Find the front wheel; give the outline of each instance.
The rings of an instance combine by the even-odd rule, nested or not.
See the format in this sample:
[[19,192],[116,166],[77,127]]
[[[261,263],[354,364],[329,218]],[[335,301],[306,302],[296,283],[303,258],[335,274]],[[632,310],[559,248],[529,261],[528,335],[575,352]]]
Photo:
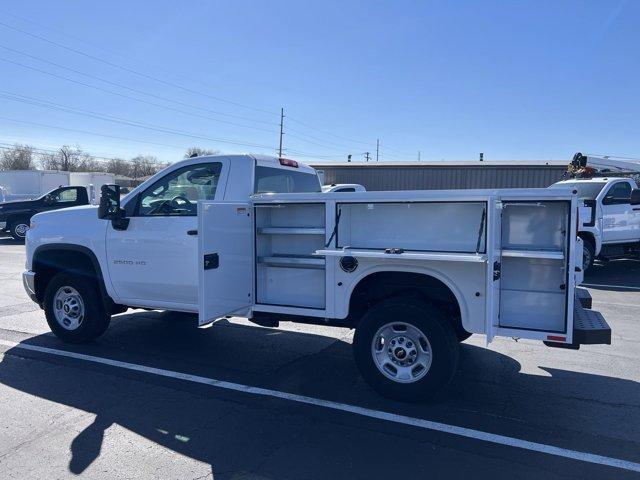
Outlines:
[[69,343],[83,343],[93,340],[105,332],[110,322],[110,317],[106,312],[98,291],[97,286],[94,282],[82,275],[64,272],[56,275],[51,279],[45,291],[44,302],[45,315],[49,326],[54,334],[63,341]]
[[10,224],[9,229],[10,234],[15,240],[20,241],[24,241],[26,237],[26,234],[29,229],[29,219],[19,219],[14,221]]
[[353,348],[355,360],[360,372],[367,383],[381,395],[398,400],[412,402],[427,400],[449,384],[457,368],[459,345],[454,328],[438,309],[424,302],[414,299],[399,298],[384,301],[373,307],[365,314],[356,329]]

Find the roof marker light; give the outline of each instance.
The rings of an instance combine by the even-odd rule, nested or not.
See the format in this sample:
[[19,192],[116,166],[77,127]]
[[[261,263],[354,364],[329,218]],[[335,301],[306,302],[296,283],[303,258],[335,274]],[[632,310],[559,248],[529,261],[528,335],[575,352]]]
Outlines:
[[286,166],[292,167],[294,168],[298,168],[298,162],[293,160],[282,158],[280,158],[279,161],[281,165]]

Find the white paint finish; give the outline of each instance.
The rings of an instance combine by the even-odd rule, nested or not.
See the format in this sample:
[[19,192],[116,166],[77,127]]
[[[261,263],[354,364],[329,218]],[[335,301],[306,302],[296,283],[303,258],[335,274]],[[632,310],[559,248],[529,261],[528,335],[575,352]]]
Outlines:
[[187,231],[197,229],[197,216],[151,216],[149,217],[131,217],[127,230],[114,230],[110,222],[106,222],[107,228],[106,246],[109,274],[118,298],[156,304],[163,302],[196,305],[198,284],[196,256],[197,246],[197,236],[188,236]]
[[[197,269],[199,280],[198,294],[199,306],[199,325],[207,323],[225,315],[233,313],[246,314],[253,302],[254,268],[253,240],[254,230],[253,210],[249,203],[219,203],[201,200],[198,204],[198,260]],[[218,268],[204,269],[204,256],[208,254],[218,254]]]
[[568,217],[567,213],[568,206],[566,202],[522,202],[516,203],[504,202],[503,207],[502,230],[502,248],[509,250],[540,250],[555,251],[562,250],[566,242],[566,234]]
[[[528,291],[517,291],[505,289],[503,285],[500,294],[500,326],[505,327],[542,330],[550,332],[560,332],[565,333],[565,292],[551,293]],[[525,329],[518,336],[522,338],[530,338]]]
[[485,221],[482,214],[486,204],[477,202],[406,202],[402,203],[371,202],[367,203],[338,203],[337,208],[342,212],[338,230],[338,248],[349,247],[356,249],[371,249],[402,248],[408,250],[439,252],[462,252],[467,253],[484,251],[484,234],[480,236],[479,248],[478,239],[481,226]]
[[279,399],[328,409],[413,427],[429,431],[434,431],[503,446],[517,448],[533,452],[635,472],[640,472],[640,463],[613,457],[604,456],[521,439],[439,422],[381,411],[368,408],[275,390],[257,387],[174,371],[100,357],[4,340],[0,340],[0,345],[10,348],[16,348],[34,352],[68,358],[164,377],[221,388],[246,394]]
[[77,186],[82,186],[86,188],[88,193],[90,203],[97,205],[100,199],[102,185],[115,183],[115,177],[113,174],[101,172],[70,172],[70,185]]

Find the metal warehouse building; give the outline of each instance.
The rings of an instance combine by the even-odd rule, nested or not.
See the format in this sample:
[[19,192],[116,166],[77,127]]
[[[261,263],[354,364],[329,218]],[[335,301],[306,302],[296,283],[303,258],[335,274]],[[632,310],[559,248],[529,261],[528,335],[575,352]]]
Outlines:
[[476,161],[474,162],[410,162],[326,163],[311,162],[311,166],[319,170],[324,184],[343,183],[356,183],[364,185],[369,190],[405,190],[499,188],[546,187],[561,179],[569,161]]

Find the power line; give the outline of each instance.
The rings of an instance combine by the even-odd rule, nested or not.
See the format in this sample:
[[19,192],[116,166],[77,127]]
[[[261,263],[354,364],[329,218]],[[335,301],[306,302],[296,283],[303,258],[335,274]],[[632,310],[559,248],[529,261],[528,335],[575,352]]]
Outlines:
[[64,49],[110,66],[145,78],[150,79],[168,86],[174,87],[190,93],[200,95],[221,102],[233,105],[239,107],[272,115],[274,112],[236,102],[202,92],[186,87],[180,85],[136,70],[101,58],[71,47],[65,45],[46,38],[0,21],[0,25],[10,29],[32,37]]
[[[34,55],[8,47],[4,45],[0,44],[0,48],[19,54],[56,67],[62,69],[67,70],[80,75],[127,90],[137,93],[145,95],[168,102],[211,113],[218,115],[231,117],[264,124],[273,125],[273,123],[227,113],[217,111],[169,98],[164,96],[151,93],[116,82],[111,81],[58,63],[50,61]],[[270,132],[272,131],[256,127],[239,124],[209,117],[206,117],[212,120],[237,126],[261,130]],[[26,68],[36,69],[37,67],[27,66],[18,62],[13,62],[2,58],[3,61],[7,61]],[[42,70],[43,73],[51,73]]]
[[111,122],[159,132],[205,140],[239,146],[261,148],[269,148],[269,146],[258,144],[241,142],[229,139],[211,137],[182,130],[178,130],[163,126],[132,121],[123,118],[88,110],[78,109],[30,97],[14,95],[14,94],[7,95],[0,91],[0,98],[3,98],[14,101],[67,112],[74,114]]

